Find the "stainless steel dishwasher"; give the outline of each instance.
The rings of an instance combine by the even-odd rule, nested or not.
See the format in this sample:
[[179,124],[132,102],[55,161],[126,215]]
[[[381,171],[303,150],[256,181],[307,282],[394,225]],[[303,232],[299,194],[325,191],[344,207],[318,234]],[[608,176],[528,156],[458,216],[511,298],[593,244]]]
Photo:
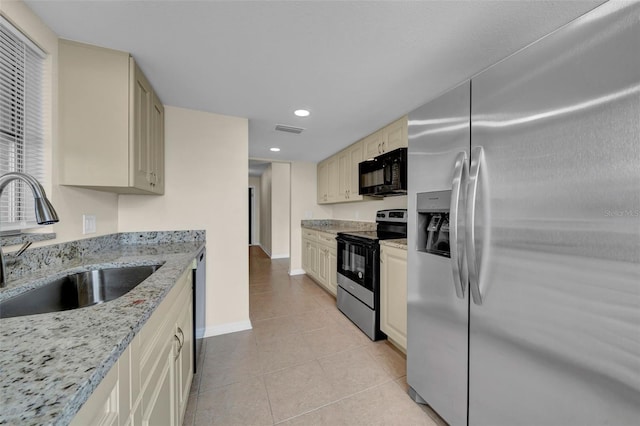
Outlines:
[[205,329],[206,287],[206,248],[203,248],[200,253],[196,256],[195,263],[195,267],[193,271],[192,289],[193,293],[193,338],[194,346],[193,350],[194,362],[194,375],[198,367],[198,361],[201,355],[203,341]]

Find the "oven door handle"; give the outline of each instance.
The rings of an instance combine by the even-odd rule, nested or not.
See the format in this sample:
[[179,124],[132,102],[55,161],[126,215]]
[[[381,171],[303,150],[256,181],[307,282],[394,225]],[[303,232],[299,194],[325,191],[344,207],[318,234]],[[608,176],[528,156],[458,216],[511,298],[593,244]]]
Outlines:
[[464,225],[465,217],[459,213],[464,210],[467,176],[467,165],[468,161],[466,152],[461,152],[456,156],[452,184],[452,191],[450,205],[450,249],[451,261],[455,292],[457,297],[461,299],[465,298],[466,285],[468,281],[468,271],[466,267],[465,245],[464,238],[465,234]]

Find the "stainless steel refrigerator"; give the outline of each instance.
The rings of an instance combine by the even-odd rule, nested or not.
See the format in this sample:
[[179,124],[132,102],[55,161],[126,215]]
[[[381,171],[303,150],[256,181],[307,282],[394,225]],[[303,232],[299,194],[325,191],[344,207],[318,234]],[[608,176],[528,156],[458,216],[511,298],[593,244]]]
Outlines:
[[640,2],[609,2],[486,70],[409,115],[408,331],[407,379],[413,398],[427,403],[452,426],[465,425],[637,425],[640,418]]

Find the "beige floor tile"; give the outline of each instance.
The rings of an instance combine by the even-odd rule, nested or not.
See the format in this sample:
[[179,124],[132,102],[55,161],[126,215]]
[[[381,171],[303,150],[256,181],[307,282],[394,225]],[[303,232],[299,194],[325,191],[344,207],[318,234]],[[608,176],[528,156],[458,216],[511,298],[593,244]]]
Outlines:
[[209,358],[205,361],[201,375],[199,390],[200,393],[206,392],[212,389],[235,383],[238,383],[252,380],[255,376],[260,375],[262,371],[258,357],[257,351],[243,356],[230,356],[223,359]]
[[251,380],[242,383],[230,385],[200,394],[198,398],[195,415],[195,426],[206,425],[269,425],[273,424],[268,398],[262,377],[256,377]]
[[300,323],[292,316],[286,316],[282,317],[278,317],[270,319],[256,321],[252,323],[253,329],[257,344],[263,344],[269,341],[279,339],[286,336],[300,332]]
[[338,327],[332,325],[332,326],[319,329],[304,333],[304,338],[317,358],[326,356],[351,349],[362,345],[347,334],[342,332]]
[[339,353],[319,359],[318,360],[327,377],[337,391],[338,397],[344,397],[384,383],[392,381],[392,376],[383,369],[381,365],[374,360],[365,347],[360,347]]
[[336,298],[329,294],[325,292],[317,294],[314,298],[323,308],[335,308],[336,304]]
[[206,339],[206,347],[204,353],[204,359],[215,359],[219,361],[229,358],[247,356],[256,352],[256,343],[254,334],[252,330],[247,330],[240,332],[232,333],[213,337]]
[[301,314],[293,315],[292,318],[298,325],[300,332],[306,332],[315,330],[326,327],[327,325],[332,323],[331,319],[328,315],[325,310],[321,309],[306,312]]
[[391,344],[386,341],[380,341],[368,346],[368,352],[387,372],[395,378],[406,376],[406,358],[395,349],[390,346]]
[[275,423],[304,413],[322,406],[337,399],[335,395],[336,391],[328,380],[318,361],[313,361],[268,374],[264,376]]
[[332,403],[302,415],[300,415],[278,424],[284,426],[350,426],[350,423],[347,423],[347,415],[343,412],[342,407],[339,403]]
[[405,392],[395,382],[389,382],[354,395],[339,401],[340,408],[345,415],[344,420],[346,424],[355,425],[378,425],[382,426],[395,425],[410,425],[439,426],[422,409],[419,404],[414,403]]
[[258,346],[258,356],[264,373],[267,373],[286,368],[313,360],[316,356],[307,342],[302,335],[298,334],[289,336],[279,339],[266,342]]

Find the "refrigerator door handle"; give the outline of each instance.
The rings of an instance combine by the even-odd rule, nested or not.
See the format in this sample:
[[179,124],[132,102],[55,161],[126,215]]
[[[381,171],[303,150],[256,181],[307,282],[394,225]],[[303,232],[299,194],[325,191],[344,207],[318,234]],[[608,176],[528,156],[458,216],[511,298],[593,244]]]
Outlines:
[[[483,301],[483,295],[481,289],[481,265],[478,265],[477,258],[476,244],[475,223],[478,182],[479,184],[481,164],[484,167],[484,152],[482,147],[475,147],[471,154],[471,162],[468,187],[467,188],[466,246],[466,252],[470,289],[473,300],[476,305],[482,305]],[[487,242],[487,235],[484,235],[483,242]],[[483,253],[484,259],[489,253]]]
[[456,156],[452,182],[452,190],[450,210],[450,246],[451,260],[455,291],[458,298],[463,299],[465,298],[466,285],[468,280],[465,266],[464,221],[464,216],[459,213],[464,210],[463,203],[465,195],[464,186],[466,182],[467,160],[467,156],[466,152],[461,152]]

